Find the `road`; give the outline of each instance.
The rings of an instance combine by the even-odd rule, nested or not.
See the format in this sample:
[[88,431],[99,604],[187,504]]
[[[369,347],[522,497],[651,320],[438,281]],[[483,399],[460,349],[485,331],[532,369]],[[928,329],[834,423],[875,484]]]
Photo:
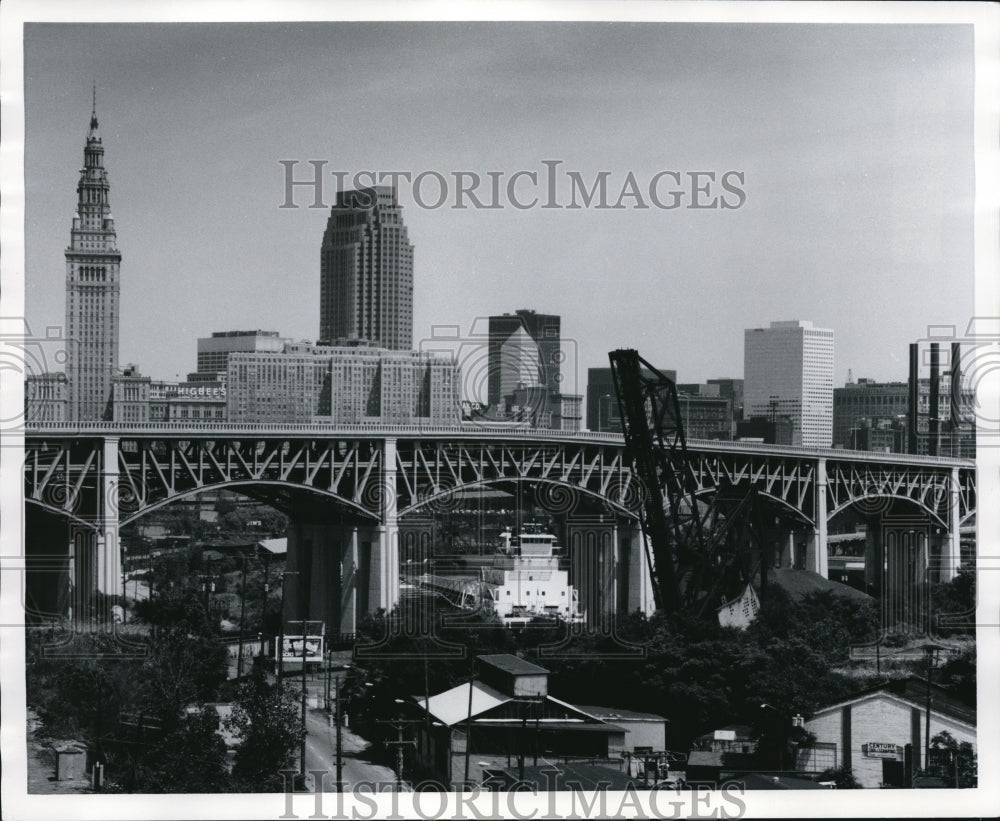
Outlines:
[[[306,716],[307,735],[306,740],[306,785],[309,792],[314,790],[313,776],[308,773],[312,770],[323,770],[328,774],[323,777],[323,792],[336,792],[336,729],[330,722],[324,709],[307,707]],[[396,775],[392,769],[363,760],[359,756],[370,744],[346,728],[342,728],[342,777],[345,791],[350,790],[352,785],[363,782],[395,785]],[[310,682],[309,691],[316,694],[320,691],[320,684]]]

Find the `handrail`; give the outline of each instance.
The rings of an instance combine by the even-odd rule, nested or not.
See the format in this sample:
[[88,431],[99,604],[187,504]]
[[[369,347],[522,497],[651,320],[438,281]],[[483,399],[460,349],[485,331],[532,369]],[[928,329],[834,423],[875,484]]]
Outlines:
[[[125,425],[112,422],[64,423],[30,422],[25,424],[25,437],[54,436],[85,437],[90,434],[129,436],[158,436],[204,438],[220,434],[235,438],[241,434],[304,437],[315,435],[325,438],[371,437],[376,438],[441,437],[500,439],[563,442],[588,442],[623,446],[624,440],[622,434],[585,431],[564,431],[534,428],[523,425],[513,426],[470,423],[454,426],[409,424],[403,425],[364,423],[347,425],[256,423],[209,423],[194,425],[183,423],[142,422]],[[967,468],[975,466],[975,460],[943,456],[931,456],[784,445],[763,444],[758,442],[688,439],[688,449],[718,453],[747,451],[762,455],[881,463],[922,464]]]

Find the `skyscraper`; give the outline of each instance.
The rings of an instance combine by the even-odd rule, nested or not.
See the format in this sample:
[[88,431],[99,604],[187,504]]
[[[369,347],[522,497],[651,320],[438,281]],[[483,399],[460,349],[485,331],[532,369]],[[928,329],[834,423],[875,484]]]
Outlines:
[[85,147],[84,163],[77,189],[78,197],[77,210],[73,220],[70,244],[66,251],[66,333],[68,349],[66,370],[68,401],[67,417],[69,421],[98,421],[111,419],[112,380],[119,368],[119,272],[121,256],[116,246],[116,235],[109,200],[109,185],[104,163],[104,151],[99,133],[95,102]]
[[814,447],[828,447],[832,446],[833,408],[834,330],[814,328],[811,322],[799,321],[771,322],[769,328],[746,329],[744,352],[744,417],[772,419],[784,416],[792,421],[792,444]]
[[560,319],[558,315],[539,314],[532,310],[522,309],[513,313],[489,317],[488,366],[488,404],[493,407],[506,400],[519,386],[542,389],[542,395],[559,393],[561,386],[560,364],[563,360],[560,337]]
[[321,247],[320,342],[332,344],[342,341],[362,339],[391,350],[410,350],[412,346],[413,272],[413,247],[409,241],[394,187],[377,186],[356,191],[338,192],[337,203],[331,210]]

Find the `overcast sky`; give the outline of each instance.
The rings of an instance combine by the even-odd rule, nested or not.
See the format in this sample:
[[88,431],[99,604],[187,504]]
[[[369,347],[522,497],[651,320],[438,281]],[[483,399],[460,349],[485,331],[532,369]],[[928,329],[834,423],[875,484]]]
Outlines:
[[[138,363],[143,373],[168,380],[195,369],[196,339],[217,330],[264,328],[304,340],[318,335],[319,250],[328,211],[309,208],[311,193],[296,191],[297,209],[284,209],[283,159],[299,160],[298,177],[309,175],[309,159],[327,160],[326,171],[488,172],[545,171],[544,160],[561,160],[561,201],[568,202],[566,170],[590,181],[606,170],[612,203],[631,171],[643,190],[659,171],[742,171],[745,203],[736,209],[636,209],[634,197],[621,209],[459,209],[441,208],[418,208],[408,185],[400,193],[414,254],[414,338],[418,346],[434,325],[460,325],[468,333],[475,317],[527,307],[562,315],[563,337],[578,341],[577,367],[606,366],[608,350],[628,346],[687,381],[743,374],[743,329],[801,318],[836,332],[835,386],[847,376],[905,380],[908,343],[924,336],[928,325],[965,325],[973,311],[973,43],[971,26],[762,25],[578,23],[311,23],[307,24],[31,25],[26,29],[27,316],[34,333],[64,322],[64,264],[91,106],[91,84],[97,83],[97,106],[122,260],[120,361]],[[567,374],[567,390],[584,391],[583,374]],[[329,175],[324,199],[331,204],[336,183]]]

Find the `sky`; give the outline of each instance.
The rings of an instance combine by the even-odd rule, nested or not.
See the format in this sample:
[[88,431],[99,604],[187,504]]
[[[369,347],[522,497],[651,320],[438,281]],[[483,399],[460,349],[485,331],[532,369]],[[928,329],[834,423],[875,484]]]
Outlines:
[[[473,332],[475,318],[525,308],[560,315],[569,353],[563,390],[584,393],[587,367],[606,367],[608,350],[629,346],[685,383],[743,374],[743,330],[779,320],[804,319],[836,332],[835,387],[848,377],[906,380],[908,343],[925,337],[928,325],[956,325],[961,335],[973,313],[973,34],[970,26],[626,23],[28,24],[25,36],[26,188],[26,314],[33,333],[64,324],[65,263],[94,85],[122,264],[120,360],[155,378],[172,379],[195,370],[196,338],[221,330],[262,328],[310,341],[318,335],[320,246],[329,208],[310,208],[312,192],[297,188],[287,209],[282,160],[297,160],[296,178],[310,176],[309,160],[325,160],[324,171],[431,171],[445,176],[450,198],[441,208],[421,207],[405,182],[399,192],[414,252],[414,345],[426,348],[436,326],[458,326],[463,338]],[[479,198],[489,200],[488,171],[500,172],[503,186],[517,171],[534,171],[544,181],[547,161],[558,161],[558,201],[569,203],[569,171],[589,185],[605,170],[612,205],[631,172],[649,209],[626,197],[621,209],[516,208],[502,196],[500,209],[454,208],[456,171],[474,171],[484,179]],[[683,206],[669,211],[649,202],[648,182],[664,170],[680,173]],[[693,209],[690,171],[716,174],[701,203],[721,195],[741,207]],[[421,195],[425,206],[437,199],[437,185],[427,176]],[[743,202],[718,186],[724,173],[744,193]],[[337,183],[324,176],[323,204],[332,205]],[[660,201],[668,204],[671,177],[660,177]],[[514,196],[531,200],[522,176]]]

